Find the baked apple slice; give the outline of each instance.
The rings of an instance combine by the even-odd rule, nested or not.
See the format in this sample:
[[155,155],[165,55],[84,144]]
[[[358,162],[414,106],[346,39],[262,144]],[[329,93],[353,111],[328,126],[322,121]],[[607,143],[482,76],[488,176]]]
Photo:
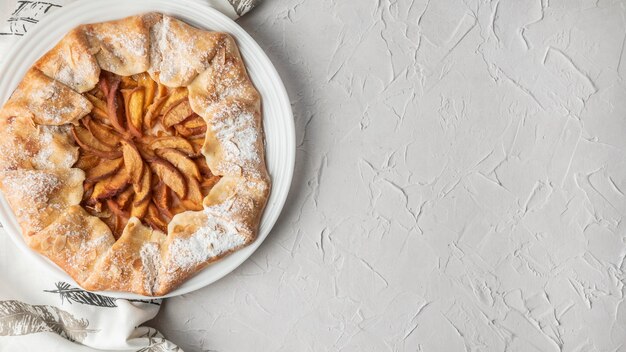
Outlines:
[[93,154],[106,159],[116,159],[121,157],[121,151],[113,149],[107,145],[101,142],[90,132],[85,128],[81,126],[72,126],[72,134],[76,142],[79,146]]
[[198,211],[203,209],[202,200],[203,202],[203,197],[201,189],[200,184],[197,179],[187,177],[186,181],[187,179],[188,190],[186,198],[181,200],[182,205],[188,210]]
[[155,96],[158,87],[156,82],[146,73],[138,74],[137,82],[140,87],[143,87],[145,92],[143,110],[147,110],[149,106],[153,103]]
[[194,159],[194,161],[198,168],[201,175],[205,178],[207,178],[213,176],[213,174],[207,164],[205,156],[201,156]]
[[154,150],[159,149],[164,149],[169,148],[176,149],[185,153],[188,155],[194,155],[194,149],[190,142],[183,138],[175,136],[168,136],[166,137],[161,137],[154,140],[150,143],[150,148]]
[[168,161],[178,169],[185,175],[191,176],[198,180],[200,179],[201,175],[198,167],[195,162],[191,159],[184,153],[176,149],[168,148],[164,149],[158,149],[156,152],[160,157]]
[[82,170],[88,170],[94,167],[100,162],[100,158],[94,154],[86,152],[85,150],[81,150],[78,158],[75,164],[74,165],[75,168],[78,168]]
[[137,87],[139,85],[138,84],[132,77],[128,76],[122,76],[121,79],[120,85],[122,89],[131,89],[131,90]]
[[93,192],[90,199],[95,200],[101,200],[111,198],[118,194],[122,192],[129,186],[131,182],[130,177],[127,172],[120,171],[114,175],[107,178],[99,181],[95,184]]
[[121,140],[121,136],[114,130],[106,125],[105,125],[90,118],[86,117],[83,119],[83,123],[92,135],[102,143],[107,145],[112,148],[114,148],[118,146]]
[[168,110],[164,113],[161,124],[166,128],[169,128],[185,120],[194,113],[190,105],[188,100],[184,100],[179,103],[173,106]]
[[127,207],[130,203],[134,195],[134,192],[133,187],[127,187],[124,191],[115,197],[115,201],[118,206],[122,209],[126,209]]
[[157,120],[157,116],[162,106],[166,101],[168,97],[160,97],[153,102],[147,109],[144,118],[144,123],[145,129],[151,129],[154,125]]
[[154,228],[159,230],[167,234],[167,223],[162,217],[154,203],[149,203],[145,217],[146,222]]
[[130,214],[121,207],[119,205],[115,200],[111,199],[107,199],[106,202],[108,209],[110,209],[113,214],[123,217],[128,218]]
[[170,191],[166,184],[164,182],[160,182],[154,189],[153,198],[154,203],[161,214],[164,214],[166,217],[171,219],[174,216],[170,210],[171,205],[172,201]]
[[118,90],[120,82],[121,81],[117,80],[108,88],[107,95],[107,112],[109,120],[112,126],[119,132],[123,135],[127,134],[125,127],[123,125],[121,116],[123,111],[123,100],[121,103],[118,98]]
[[162,182],[174,191],[178,197],[182,199],[186,196],[187,188],[184,176],[170,163],[160,158],[156,158],[149,163],[152,169]]
[[98,181],[102,179],[106,178],[114,174],[121,168],[123,164],[123,158],[117,158],[119,159],[104,160],[99,163],[92,168],[87,169],[85,182],[91,182]]
[[188,90],[185,88],[179,87],[181,88],[175,88],[168,92],[168,97],[162,106],[158,113],[161,114],[166,112],[174,106],[179,104],[180,102],[188,100]]
[[143,130],[143,109],[145,92],[144,87],[138,87],[132,90],[126,90],[122,91],[123,96],[124,96],[127,124],[129,130],[132,135],[139,138],[143,135],[142,128]]
[[125,169],[128,173],[133,184],[139,184],[141,180],[143,173],[144,164],[141,155],[133,143],[122,139],[122,150]]

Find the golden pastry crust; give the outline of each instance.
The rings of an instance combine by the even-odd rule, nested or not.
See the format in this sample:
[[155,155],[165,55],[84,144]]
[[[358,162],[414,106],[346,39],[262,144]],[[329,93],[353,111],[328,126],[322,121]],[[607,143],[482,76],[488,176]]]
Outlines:
[[36,68],[31,68],[26,74],[24,78],[0,112],[0,119],[6,119],[12,117],[27,117],[32,119],[36,124],[43,125],[64,125],[70,123],[74,123],[89,113],[93,107],[89,100],[66,85],[47,76]]
[[[199,30],[167,15],[151,13],[109,22],[80,26],[69,33],[34,65],[0,112],[0,186],[16,215],[28,245],[57,264],[86,289],[124,291],[150,296],[161,296],[176,288],[189,277],[216,260],[250,243],[255,239],[262,214],[269,195],[270,183],[265,164],[263,134],[259,95],[250,81],[234,40],[227,34]],[[82,94],[97,85],[101,69],[122,76],[148,72],[155,81],[172,88],[188,87],[190,108],[206,122],[207,130],[201,151],[211,172],[222,177],[203,200],[203,210],[178,213],[169,223],[167,234],[146,226],[137,218],[131,217],[117,242],[108,225],[81,207],[85,172],[73,167],[78,157],[78,148],[70,135],[71,127],[92,111],[93,106]]]
[[41,71],[43,74],[59,82],[64,84],[80,93],[88,91],[94,88],[98,81],[100,74],[100,68],[83,30],[75,29],[66,35],[64,39],[60,42],[37,62],[34,67]]

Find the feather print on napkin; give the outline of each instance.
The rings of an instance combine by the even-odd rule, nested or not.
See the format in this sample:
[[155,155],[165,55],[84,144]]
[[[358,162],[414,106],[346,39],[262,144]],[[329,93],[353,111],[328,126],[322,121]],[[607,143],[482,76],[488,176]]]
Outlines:
[[[116,303],[117,299],[112,297],[104,296],[81,289],[82,288],[75,287],[66,282],[55,282],[56,290],[44,290],[44,292],[51,293],[58,293],[62,304],[66,301],[72,304],[72,302],[106,308],[113,308],[118,307]],[[157,299],[126,299],[126,301],[143,303],[147,304],[160,305],[161,300]]]
[[233,7],[238,15],[242,15],[250,10],[257,5],[260,1],[258,0],[229,0],[230,3]]
[[145,333],[139,337],[148,339],[148,346],[147,346],[136,351],[137,352],[184,352],[178,347],[173,345],[168,341],[157,331],[151,328]]
[[57,289],[55,290],[44,290],[44,292],[53,293],[58,293],[61,299],[61,305],[64,301],[68,301],[71,305],[72,302],[83,304],[110,308],[117,307],[115,298],[100,295],[89,292],[79,288],[73,287],[68,283],[64,282],[57,282],[55,285]]
[[50,11],[56,8],[60,8],[62,6],[58,3],[47,1],[17,1],[15,9],[7,20],[8,28],[1,32],[0,35],[9,35],[22,36],[27,32],[29,27],[38,23],[41,18]]
[[90,333],[98,331],[93,329],[88,329],[89,323],[86,319],[77,318],[65,311],[53,306],[43,305],[31,305],[19,301],[11,300],[6,301],[0,301],[0,336],[9,336],[24,335],[42,332],[53,332],[69,340],[81,342]]

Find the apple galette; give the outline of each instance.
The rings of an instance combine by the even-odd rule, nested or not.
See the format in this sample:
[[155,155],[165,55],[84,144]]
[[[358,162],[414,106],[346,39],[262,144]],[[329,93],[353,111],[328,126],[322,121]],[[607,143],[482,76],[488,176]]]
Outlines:
[[234,40],[227,34],[201,30],[166,15],[152,13],[110,22],[82,25],[68,33],[57,45],[34,64],[0,112],[0,187],[15,214],[27,244],[62,268],[87,290],[111,290],[158,296],[166,294],[205,266],[253,241],[269,194],[270,182],[265,166],[260,97],[249,79]]

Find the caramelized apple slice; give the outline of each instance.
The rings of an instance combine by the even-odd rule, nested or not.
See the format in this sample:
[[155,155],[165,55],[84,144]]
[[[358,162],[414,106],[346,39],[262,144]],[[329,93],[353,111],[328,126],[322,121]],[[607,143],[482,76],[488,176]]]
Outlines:
[[89,94],[96,98],[106,102],[106,96],[101,89],[100,84],[97,84],[93,89],[86,93],[87,94]]
[[102,93],[104,98],[108,97],[110,84],[109,80],[107,79],[107,75],[103,72],[101,75],[100,80],[97,87]]
[[135,145],[122,139],[122,150],[125,168],[129,174],[131,180],[133,184],[139,184],[141,180],[143,172],[144,164],[141,156]]
[[128,205],[132,199],[134,195],[134,192],[133,187],[127,187],[124,191],[115,197],[115,201],[120,208],[121,209],[126,209]]
[[127,223],[129,219],[126,217],[115,214],[114,216],[115,218],[115,226],[113,232],[114,237],[116,240],[120,238]]
[[116,173],[121,167],[123,163],[123,158],[117,158],[119,159],[105,160],[101,161],[99,164],[92,168],[87,169],[85,182],[91,182],[98,181],[102,179],[106,178]]
[[145,92],[145,96],[143,108],[145,110],[153,103],[155,96],[157,88],[157,84],[147,73],[143,73],[137,76],[137,81],[139,86],[144,87]]
[[190,105],[189,101],[186,99],[173,106],[163,114],[162,124],[165,128],[169,128],[185,120],[194,113]]
[[205,131],[207,126],[207,125],[204,119],[195,113],[181,123],[183,126],[189,129],[193,129],[204,128]]
[[83,195],[82,200],[86,200],[90,198],[93,191],[94,185],[94,183],[85,181],[83,184]]
[[138,184],[133,183],[133,189],[135,194],[134,201],[136,203],[143,201],[144,199],[149,198],[150,192],[152,185],[152,171],[148,167],[144,167],[143,174],[141,180]]
[[98,109],[93,109],[92,111],[92,115],[93,119],[103,124],[110,124],[108,114],[106,111],[102,111]]
[[203,195],[207,195],[214,186],[218,183],[221,178],[220,176],[213,176],[203,180],[200,185],[202,192]]
[[83,94],[92,104],[94,109],[98,109],[104,112],[106,112],[108,108],[106,102],[91,94],[87,93]]
[[188,93],[186,88],[180,87],[181,88],[176,88],[169,91],[167,95],[164,96],[165,100],[161,103],[158,109],[155,109],[154,114],[156,116],[163,115],[173,108],[175,106],[181,103],[181,102],[188,101]]
[[155,99],[159,99],[159,98],[168,96],[168,87],[159,82],[158,78],[157,81],[157,87]]
[[193,161],[193,160],[186,156],[186,154],[175,149],[167,148],[165,149],[157,149],[157,155],[158,155],[172,164],[184,174],[195,178],[199,180],[201,176],[197,165]]
[[118,96],[117,94],[120,82],[121,81],[117,80],[108,88],[107,97],[107,111],[109,120],[111,124],[116,130],[124,135],[126,134],[125,128],[122,126],[121,111],[123,106],[118,100]]
[[207,124],[204,118],[194,112],[188,119],[184,120],[182,124],[189,128],[207,127]]
[[194,149],[192,145],[185,139],[180,137],[172,136],[168,136],[166,137],[161,137],[156,139],[150,143],[150,147],[154,150],[159,149],[171,148],[176,149],[185,153],[188,155],[194,155]]
[[85,128],[81,126],[72,126],[72,134],[77,144],[78,144],[84,149],[91,153],[103,158],[110,159],[116,159],[121,157],[121,151],[112,149],[108,145],[104,144],[94,137],[94,135]]
[[203,197],[200,186],[198,180],[191,178],[186,178],[188,187],[187,197],[181,200],[181,202],[186,209],[191,210],[198,211],[203,209],[202,200],[203,202]]
[[135,193],[134,196],[131,211],[131,216],[137,217],[141,219],[145,216],[151,198],[150,198],[152,183],[152,173],[149,168],[145,167],[141,181],[139,184],[133,184],[133,188]]
[[81,149],[80,154],[78,159],[74,165],[75,168],[78,168],[82,170],[86,170],[90,169],[94,167],[100,162],[100,158],[97,156],[91,153],[86,152],[86,151]]
[[157,208],[153,203],[149,203],[147,211],[145,215],[145,220],[150,226],[163,232],[167,234],[167,222],[163,220]]
[[142,219],[144,218],[148,209],[148,207],[151,202],[150,198],[147,198],[141,201],[137,202],[133,201],[131,209],[131,216],[138,217],[136,218]]
[[123,217],[127,218],[129,217],[129,213],[128,212],[123,210],[115,200],[111,199],[107,199],[106,202],[107,206],[111,211],[114,214]]
[[156,121],[156,117],[159,113],[160,109],[167,99],[167,97],[160,97],[153,102],[148,108],[144,117],[144,123],[145,129],[149,129],[153,127]]
[[138,83],[130,76],[124,76],[121,78],[121,82],[120,84],[122,89],[133,89],[137,87],[138,85]]
[[157,89],[155,99],[157,99],[168,96],[168,87],[159,82],[157,78]]
[[190,138],[188,140],[191,144],[194,150],[194,154],[191,156],[201,156],[201,150],[204,144],[205,138],[203,135],[202,137]]
[[169,93],[168,98],[164,104],[163,104],[162,108],[159,113],[166,113],[169,109],[183,101],[188,99],[188,91],[185,87],[180,87],[170,90]]
[[99,123],[87,117],[82,120],[87,129],[92,133],[92,135],[102,143],[112,148],[117,147],[121,140],[121,138],[118,133],[111,128],[101,123]]
[[170,210],[172,200],[169,189],[164,182],[159,182],[159,184],[155,187],[154,191],[153,198],[154,203],[161,214],[164,214],[168,218],[174,217]]
[[163,183],[164,183],[169,187],[176,193],[178,197],[182,199],[186,196],[187,188],[185,180],[183,176],[173,165],[168,162],[160,158],[156,158],[149,163],[155,173]]
[[156,156],[155,152],[149,147],[149,141],[139,143],[136,145],[138,149],[139,152],[144,160],[149,160],[147,161],[154,159]]
[[145,92],[144,87],[138,87],[130,91],[123,91],[124,98],[125,102],[127,125],[132,135],[139,138],[143,135],[142,128],[143,130],[143,109]]
[[207,164],[206,160],[207,159],[203,156],[199,157],[194,159],[194,160],[199,170],[202,177],[207,178],[213,176],[213,174]]
[[125,190],[131,182],[128,173],[121,171],[110,177],[99,181],[96,184],[93,192],[90,199],[93,200],[101,200],[111,198]]
[[204,135],[206,131],[206,126],[190,129],[186,127],[183,125],[175,125],[174,127],[177,133],[181,136],[188,138],[196,136]]

